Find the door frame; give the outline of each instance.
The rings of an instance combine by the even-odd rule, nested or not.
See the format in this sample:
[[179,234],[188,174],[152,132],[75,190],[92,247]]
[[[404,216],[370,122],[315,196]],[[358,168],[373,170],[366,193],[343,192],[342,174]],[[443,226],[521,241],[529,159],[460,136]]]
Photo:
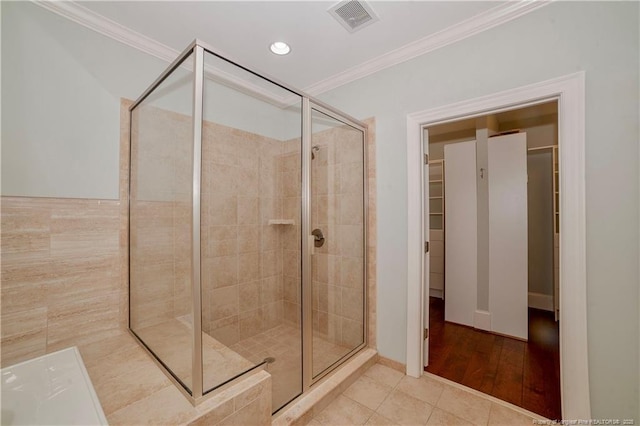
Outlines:
[[[365,348],[368,344],[368,312],[367,307],[368,293],[367,264],[368,230],[369,223],[368,219],[369,205],[367,172],[368,168],[368,129],[364,124],[339,111],[314,99],[303,98],[302,177],[303,196],[302,200],[302,225],[301,229],[302,243],[302,292],[301,296],[302,306],[302,393],[306,392],[315,384],[343,364],[343,362]],[[313,180],[312,171],[313,122],[313,114],[314,110],[327,116],[334,120],[361,132],[362,136],[362,148],[363,218],[363,239],[362,243],[363,263],[362,273],[363,279],[363,335],[362,343],[352,349],[316,375],[313,374],[313,290],[313,272],[312,261],[314,237],[312,233]]]
[[422,213],[423,193],[422,181],[423,165],[422,127],[525,107],[554,100],[558,101],[558,127],[560,178],[560,304],[560,377],[562,418],[591,418],[588,360],[586,286],[585,149],[585,72],[578,72],[553,79],[443,106],[407,114],[408,242],[407,339],[406,373],[414,378],[423,375],[422,358],[423,324],[425,312],[424,299],[425,266],[423,262],[423,238],[425,226]]

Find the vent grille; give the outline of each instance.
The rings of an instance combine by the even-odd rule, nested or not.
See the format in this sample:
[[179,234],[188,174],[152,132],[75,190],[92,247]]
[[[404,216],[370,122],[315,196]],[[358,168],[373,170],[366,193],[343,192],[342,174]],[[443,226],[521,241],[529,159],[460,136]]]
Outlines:
[[365,27],[377,21],[378,18],[369,5],[362,1],[354,0],[347,0],[339,3],[332,7],[328,12],[348,31],[352,33]]

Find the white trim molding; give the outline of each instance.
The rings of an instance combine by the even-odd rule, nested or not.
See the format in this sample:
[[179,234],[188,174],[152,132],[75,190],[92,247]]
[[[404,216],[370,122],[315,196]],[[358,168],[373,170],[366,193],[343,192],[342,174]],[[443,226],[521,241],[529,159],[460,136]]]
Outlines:
[[[467,38],[515,19],[550,3],[548,0],[525,0],[523,1],[508,1],[428,36],[410,43],[390,52],[379,56],[308,86],[303,91],[314,96],[374,73]],[[39,6],[110,38],[170,63],[178,56],[180,52],[97,13],[73,1],[53,1],[31,0]],[[276,99],[284,107],[291,103],[291,99]]]
[[320,81],[305,88],[305,92],[311,95],[317,95],[377,72],[470,37],[510,21],[546,5],[550,1],[525,0],[527,1],[506,2],[435,33],[407,44],[397,49],[379,56]]
[[531,308],[553,312],[554,310],[553,296],[545,294],[533,292],[528,292],[528,307]]
[[476,310],[474,314],[474,328],[486,331],[492,331],[491,320],[491,312],[484,310]]
[[105,17],[81,5],[74,1],[40,1],[32,0],[34,4],[59,15],[87,28],[126,45],[170,63],[180,54],[180,52],[138,32]]
[[422,304],[423,298],[422,232],[423,228],[421,207],[422,195],[421,169],[422,149],[421,137],[424,126],[484,115],[554,100],[558,101],[559,160],[561,172],[560,177],[560,254],[560,354],[562,411],[563,418],[591,418],[588,359],[587,329],[586,246],[585,181],[585,76],[584,71],[554,79],[408,115],[407,122],[408,214],[408,259],[407,340],[407,374],[418,378],[422,373],[422,348],[421,331],[424,312]]
[[[137,50],[170,63],[179,56],[181,52],[105,17],[73,1],[44,1],[32,0],[34,4],[96,32]],[[230,85],[239,90],[271,103],[281,108],[285,108],[296,102],[297,98],[288,94],[279,96],[258,85],[250,83],[237,76],[216,67],[209,63],[205,63],[205,74],[207,78]],[[184,68],[191,69],[190,65],[184,64]]]

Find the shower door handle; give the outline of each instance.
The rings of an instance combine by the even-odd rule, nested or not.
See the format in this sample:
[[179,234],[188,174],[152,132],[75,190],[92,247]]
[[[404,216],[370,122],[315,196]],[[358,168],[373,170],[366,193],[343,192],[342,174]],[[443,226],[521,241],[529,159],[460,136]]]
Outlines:
[[312,231],[312,235],[314,236],[314,246],[317,247],[321,247],[325,244],[325,239],[323,233],[320,229],[317,228]]

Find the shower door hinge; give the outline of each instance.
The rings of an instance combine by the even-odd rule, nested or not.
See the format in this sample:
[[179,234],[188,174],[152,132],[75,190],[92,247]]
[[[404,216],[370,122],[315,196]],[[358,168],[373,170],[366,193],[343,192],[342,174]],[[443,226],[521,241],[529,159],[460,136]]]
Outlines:
[[426,340],[429,338],[429,330],[430,329],[426,328],[424,330],[424,335],[423,339]]
[[427,253],[429,252],[429,241],[425,241],[424,244],[424,252]]
[[429,162],[429,156],[428,154],[424,154],[424,164],[428,164]]

